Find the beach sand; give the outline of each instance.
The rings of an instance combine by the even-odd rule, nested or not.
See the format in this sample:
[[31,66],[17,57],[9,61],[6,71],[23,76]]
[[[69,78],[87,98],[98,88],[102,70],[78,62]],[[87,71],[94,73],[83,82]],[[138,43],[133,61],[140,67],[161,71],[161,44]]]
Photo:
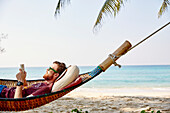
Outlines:
[[159,110],[163,113],[170,113],[170,88],[147,88],[143,89],[139,88],[127,88],[107,89],[95,89],[91,88],[91,89],[82,88],[78,88],[63,97],[43,106],[30,110],[20,112],[23,113],[47,113],[51,112],[56,113],[71,113],[72,110],[76,108],[80,110],[81,108],[83,112],[87,111],[90,113],[139,113],[143,110],[147,111],[147,113],[151,113],[151,111],[155,111],[155,113]]

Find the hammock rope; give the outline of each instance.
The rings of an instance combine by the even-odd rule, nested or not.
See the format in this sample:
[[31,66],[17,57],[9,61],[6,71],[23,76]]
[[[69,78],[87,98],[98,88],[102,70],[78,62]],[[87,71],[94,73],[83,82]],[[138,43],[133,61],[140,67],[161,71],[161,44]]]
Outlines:
[[140,44],[144,42],[144,41],[148,39],[155,34],[170,24],[170,22],[169,22],[163,26],[148,36],[138,43],[129,49],[127,52],[135,48],[136,47]]
[[109,56],[113,61],[113,63],[114,65],[119,67],[120,69],[121,67],[121,65],[116,63],[115,60],[115,58],[119,58],[124,55],[128,52],[136,47],[140,44],[147,40],[148,39],[161,30],[166,27],[170,24],[170,22],[169,22],[163,26],[148,36],[139,42],[135,45],[128,49],[124,54],[117,56],[113,54],[109,54]]

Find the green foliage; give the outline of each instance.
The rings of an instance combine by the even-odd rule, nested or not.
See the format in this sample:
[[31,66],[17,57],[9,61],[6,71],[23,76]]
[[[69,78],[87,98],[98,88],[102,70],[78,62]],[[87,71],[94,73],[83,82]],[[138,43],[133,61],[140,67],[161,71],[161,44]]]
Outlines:
[[142,110],[141,113],[145,113],[145,110]]
[[[88,111],[82,112],[82,109],[78,110],[77,108],[74,109],[70,112],[81,113],[88,113]],[[157,112],[151,111],[152,112],[147,112],[144,110],[143,110],[139,113],[161,113],[159,109]],[[50,113],[54,113],[52,112],[47,112]]]
[[82,109],[78,110],[77,108],[75,109],[74,109],[70,112],[82,113],[88,113],[88,111],[82,112]]
[[[151,113],[161,113],[159,109],[157,112],[151,111]],[[144,110],[142,110],[141,113],[149,113]]]
[[[123,5],[125,1],[128,1],[126,0],[105,0],[105,2],[102,7],[99,13],[93,28],[94,32],[98,30],[98,28],[100,28],[102,24],[102,19],[103,21],[104,16],[110,15],[110,16],[114,15],[115,18],[117,14],[120,10],[120,9]],[[62,8],[67,4],[69,4],[71,0],[59,0],[56,8],[55,15],[56,17],[59,13],[60,15],[61,8]],[[158,13],[158,18],[167,10],[168,6],[169,4],[170,6],[170,0],[163,0],[163,2],[160,9]]]
[[162,16],[163,13],[167,10],[168,6],[169,4],[170,6],[170,1],[168,0],[163,0],[162,6],[161,7],[158,13],[158,18]]
[[62,9],[65,5],[70,3],[70,0],[59,0],[56,8],[55,15],[56,17],[59,13],[60,15],[61,7]]
[[161,113],[159,109],[157,112],[157,113]]
[[121,7],[123,4],[125,0],[124,1],[122,0],[106,0],[98,15],[97,19],[93,28],[97,29],[96,28],[98,25],[99,27],[100,28],[102,20],[103,20],[104,14],[105,16],[109,15],[112,16],[113,14],[115,18],[118,12],[119,12]]

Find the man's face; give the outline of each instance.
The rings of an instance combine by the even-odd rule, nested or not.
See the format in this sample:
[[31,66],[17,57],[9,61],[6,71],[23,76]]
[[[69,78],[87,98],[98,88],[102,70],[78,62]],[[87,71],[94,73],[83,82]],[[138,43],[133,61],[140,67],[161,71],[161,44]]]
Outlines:
[[47,69],[46,73],[43,77],[44,79],[48,81],[48,80],[52,80],[54,77],[55,72],[52,70],[53,68],[55,71],[58,69],[58,64],[53,64],[50,66],[52,69],[48,70],[50,69]]

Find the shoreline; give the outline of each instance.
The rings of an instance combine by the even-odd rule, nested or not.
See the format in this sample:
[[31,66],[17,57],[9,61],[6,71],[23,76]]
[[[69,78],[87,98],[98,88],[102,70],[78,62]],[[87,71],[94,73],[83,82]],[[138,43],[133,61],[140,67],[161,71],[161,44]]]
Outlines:
[[[82,109],[83,112],[87,111],[90,113],[140,113],[144,109],[147,113],[151,113],[151,111],[154,111],[154,113],[159,110],[163,113],[170,113],[170,88],[124,88],[106,89],[86,88],[82,88],[80,87],[60,98],[43,106],[33,109],[25,111],[15,112],[18,113],[67,113],[71,113],[72,110],[77,108],[78,110]],[[4,113],[4,112],[0,111],[0,113]],[[6,112],[6,113],[10,113],[11,112]]]
[[66,95],[66,96],[77,97],[81,96],[88,97],[93,97],[110,96],[139,96],[160,97],[170,98],[170,87],[157,87],[159,88],[154,87],[152,88],[78,88]]

